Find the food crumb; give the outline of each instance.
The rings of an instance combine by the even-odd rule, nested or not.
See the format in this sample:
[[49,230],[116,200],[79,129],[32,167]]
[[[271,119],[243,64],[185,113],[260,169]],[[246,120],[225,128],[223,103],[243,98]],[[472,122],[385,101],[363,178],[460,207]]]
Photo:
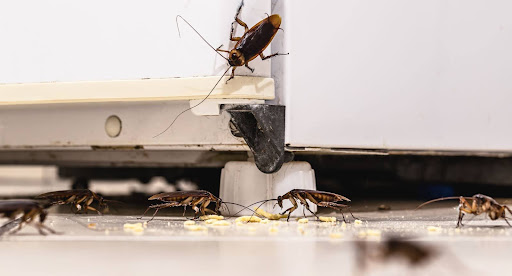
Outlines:
[[434,226],[428,226],[427,229],[429,232],[439,232],[443,229],[442,228]]
[[357,226],[362,226],[363,222],[361,220],[357,219],[354,221],[354,225]]
[[129,223],[125,223],[123,226],[124,231],[126,232],[130,232],[140,234],[144,231],[144,228],[142,227],[142,223],[135,223],[133,224]]
[[270,233],[277,233],[278,232],[278,228],[276,227],[270,227],[269,230]]
[[254,216],[243,216],[239,217],[234,221],[239,222],[254,222],[258,223],[261,222],[262,219],[258,217]]
[[333,239],[338,239],[343,237],[343,234],[339,232],[333,232],[329,234],[329,237]]
[[304,223],[302,224],[308,223],[308,219],[306,218],[300,218],[302,219],[298,219],[298,223]]
[[207,231],[208,229],[207,227],[200,225],[188,225],[190,226],[186,226],[185,228],[190,231]]
[[336,217],[326,217],[320,216],[319,219],[320,221],[325,222],[336,222]]
[[202,220],[206,220],[204,221],[212,219],[217,220],[223,220],[224,218],[223,216],[215,215],[207,215],[205,216],[200,216],[201,221]]
[[194,225],[197,223],[194,221],[185,221],[184,224],[186,226]]
[[97,224],[95,223],[89,223],[88,226],[88,228],[92,229],[96,229]]
[[205,219],[205,224],[212,224],[220,220],[214,219],[207,219],[206,221]]
[[302,226],[298,226],[300,227],[297,227],[297,231],[302,235],[305,235],[305,231],[303,227]]
[[368,229],[366,232],[367,236],[381,237],[379,236],[381,236],[381,232],[380,230],[372,229]]
[[216,226],[229,226],[232,224],[228,221],[224,220],[218,220],[212,223],[214,224],[211,225]]
[[282,218],[286,218],[287,216],[288,215],[274,214],[270,213],[260,208],[256,208],[255,211],[257,214],[271,220],[278,220]]

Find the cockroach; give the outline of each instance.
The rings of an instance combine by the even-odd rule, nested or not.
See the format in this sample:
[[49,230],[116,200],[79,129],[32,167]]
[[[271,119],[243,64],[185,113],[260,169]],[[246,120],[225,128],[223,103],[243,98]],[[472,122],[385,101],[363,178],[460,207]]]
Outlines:
[[[393,237],[388,239],[383,242],[376,243],[363,241],[360,241],[356,243],[358,267],[365,268],[366,266],[366,259],[371,259],[386,262],[393,258],[406,260],[410,266],[419,266],[429,261],[438,253],[433,249],[415,242]],[[368,248],[369,245],[373,245],[376,247]]]
[[[287,222],[288,220],[289,222],[290,214],[298,208],[297,200],[311,213],[318,219],[318,216],[313,212],[310,209],[309,203],[306,201],[308,200],[312,203],[322,207],[328,207],[333,209],[338,210],[342,213],[343,220],[346,222],[342,209],[346,209],[351,208],[347,205],[338,203],[336,202],[345,201],[350,202],[350,199],[338,194],[327,192],[314,190],[298,189],[293,189],[285,194],[274,199],[264,200],[260,206],[269,201],[277,200],[276,204],[283,208],[283,200],[287,199],[291,202],[293,206],[281,213],[282,216],[288,212]],[[350,210],[349,211],[354,219],[356,219]],[[257,202],[250,205],[252,205],[260,202]]]
[[107,203],[110,200],[106,200],[101,196],[87,189],[78,189],[74,190],[67,190],[51,192],[42,194],[35,197],[35,199],[47,200],[51,205],[60,205],[71,204],[71,208],[75,207],[77,210],[71,210],[78,214],[82,210],[87,214],[88,210],[95,211],[100,215],[103,213],[98,210],[90,205],[96,200],[100,209],[104,212],[108,211],[108,207]]
[[462,221],[465,212],[466,213],[475,215],[479,215],[486,212],[491,220],[504,219],[507,224],[512,227],[506,217],[506,211],[512,214],[511,210],[508,206],[499,204],[498,202],[491,197],[481,194],[476,194],[471,197],[466,197],[462,196],[456,197],[446,197],[430,200],[420,205],[415,209],[418,209],[428,204],[439,201],[446,200],[455,199],[459,199],[459,204],[458,208],[459,214],[456,228],[463,226]]
[[[48,206],[42,205],[38,202],[34,200],[22,199],[18,199],[14,200],[0,200],[0,213],[1,217],[6,217],[12,219],[0,228],[6,227],[10,224],[16,221],[19,221],[18,228],[11,233],[17,232],[22,229],[24,224],[31,224],[38,230],[41,235],[46,235],[46,233],[42,230],[46,230],[53,234],[57,233],[52,229],[48,227],[43,224],[47,216],[46,207],[50,207]],[[35,220],[39,217],[39,221]]]
[[[185,110],[178,114],[169,126],[163,131],[154,137],[154,138],[162,134],[168,130],[182,114],[196,107],[204,102],[211,94],[229,70],[232,68],[231,76],[226,82],[234,78],[235,71],[237,67],[244,66],[254,73],[254,69],[249,66],[249,62],[260,56],[262,61],[280,55],[287,55],[290,53],[276,53],[266,56],[262,53],[269,45],[280,28],[281,22],[281,18],[279,14],[273,14],[262,20],[249,29],[248,25],[240,19],[240,14],[245,1],[242,1],[238,9],[231,27],[230,40],[236,42],[232,50],[224,50],[220,48],[224,45],[214,48],[189,22],[179,15],[176,18],[176,23],[178,27],[178,17],[182,20],[195,31],[206,44],[227,61],[229,66],[205,98],[195,105]],[[244,34],[240,37],[235,36],[235,24],[238,24],[245,28]],[[228,53],[228,58],[224,57],[220,52]],[[179,26],[178,31],[179,34]]]
[[[164,208],[173,207],[184,206],[185,208],[183,215],[185,215],[186,207],[190,205],[195,212],[195,218],[199,217],[199,213],[206,216],[206,213],[216,214],[220,214],[219,209],[222,204],[231,204],[247,208],[247,207],[236,203],[226,202],[207,191],[203,190],[194,190],[192,191],[181,191],[162,193],[151,196],[148,200],[159,200],[165,202],[163,203],[149,206],[144,213],[139,219],[140,219],[151,209],[156,209],[152,217],[149,221],[153,220],[159,210]],[[213,201],[216,205],[215,210],[211,210],[206,207]]]

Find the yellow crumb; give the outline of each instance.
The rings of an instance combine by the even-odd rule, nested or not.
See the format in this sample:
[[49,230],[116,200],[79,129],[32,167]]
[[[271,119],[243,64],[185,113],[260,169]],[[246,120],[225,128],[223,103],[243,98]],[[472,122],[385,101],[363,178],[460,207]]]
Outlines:
[[286,218],[287,216],[288,215],[274,214],[270,213],[260,208],[256,208],[255,211],[257,214],[262,216],[268,219],[273,220],[278,220],[282,218]]
[[336,222],[336,217],[326,217],[320,216],[319,219],[320,221],[325,222]]
[[147,223],[148,225],[147,221],[143,223],[143,227],[146,228],[147,228]]
[[216,226],[229,226],[232,224],[228,221],[224,220],[218,220],[212,223],[214,224],[211,225]]
[[89,223],[88,226],[88,228],[95,229],[96,229],[97,224],[95,223]]
[[429,232],[438,232],[442,230],[442,228],[434,226],[428,226],[427,229]]
[[372,229],[368,229],[366,232],[367,236],[369,236],[380,237],[381,235],[381,231],[379,230]]
[[212,224],[218,221],[217,219],[207,219],[206,221],[205,219],[205,224]]
[[234,221],[239,222],[254,222],[258,223],[261,222],[262,219],[258,217],[254,216],[243,216],[239,217]]
[[247,228],[249,232],[254,232],[258,229],[255,227],[251,227],[253,226]]
[[297,230],[301,235],[305,235],[306,232],[305,231],[303,227],[301,226],[299,226],[298,228],[297,226]]
[[277,226],[281,224],[281,222],[279,221],[274,221],[272,224],[272,225]]
[[129,223],[125,223],[123,226],[123,228],[128,229],[142,228],[142,223],[135,223],[133,224]]
[[305,223],[303,224],[308,223],[308,219],[306,218],[300,218],[302,219],[298,219],[298,223]]
[[278,232],[278,228],[276,227],[270,227],[269,230],[270,233],[277,233]]
[[224,218],[223,216],[215,215],[207,215],[205,216],[200,216],[200,219],[203,220],[208,220],[212,219],[219,220],[223,220]]
[[185,228],[190,231],[207,231],[208,229],[207,227],[200,225],[188,225],[190,226],[186,226]]
[[186,226],[194,225],[197,223],[194,221],[185,221],[184,224]]
[[339,232],[333,232],[329,234],[329,237],[333,239],[338,239],[343,237],[343,234]]
[[137,234],[142,234],[142,233],[144,230],[145,229],[141,226],[144,224],[140,223],[136,223],[132,224],[128,223],[125,223],[123,226],[124,231],[127,232],[131,232]]
[[357,226],[362,226],[363,222],[360,220],[356,219],[354,222],[354,225]]
[[269,219],[263,219],[263,221],[262,219],[260,223],[264,224],[268,224],[270,222]]
[[346,229],[347,228],[347,224],[343,221],[341,225],[342,230],[343,229]]

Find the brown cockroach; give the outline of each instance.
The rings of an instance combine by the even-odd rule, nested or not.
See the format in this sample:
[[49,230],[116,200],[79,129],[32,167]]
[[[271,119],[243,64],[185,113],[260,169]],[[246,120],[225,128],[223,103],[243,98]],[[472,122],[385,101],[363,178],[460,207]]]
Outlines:
[[[288,220],[289,222],[290,214],[298,208],[297,199],[307,210],[318,218],[318,216],[313,212],[310,209],[309,203],[306,201],[308,200],[312,203],[318,206],[324,207],[328,207],[333,209],[338,210],[342,213],[342,219],[346,222],[342,209],[347,209],[351,207],[344,204],[336,203],[342,201],[349,201],[351,200],[341,195],[329,192],[319,191],[315,190],[299,189],[293,189],[285,194],[274,199],[264,200],[260,206],[269,201],[277,200],[276,204],[283,208],[283,200],[287,199],[291,202],[293,206],[281,213],[282,216],[288,212],[287,222]],[[349,211],[353,218],[355,218],[351,211]],[[250,206],[260,202],[256,202],[248,206]]]
[[[236,203],[226,202],[207,191],[203,190],[195,190],[191,191],[181,191],[162,193],[151,196],[148,200],[159,200],[165,202],[163,203],[149,206],[144,213],[139,219],[140,219],[151,209],[156,209],[152,217],[149,221],[153,220],[159,210],[164,208],[173,207],[184,206],[185,208],[183,215],[185,215],[186,207],[190,205],[195,212],[195,218],[199,217],[199,213],[206,215],[205,213],[220,214],[219,209],[222,204],[231,204],[240,206],[246,208],[248,208],[244,206]],[[211,210],[206,207],[213,201],[216,205],[215,210]]]
[[82,209],[86,214],[88,210],[95,211],[101,215],[102,213],[97,209],[91,206],[90,205],[96,200],[100,209],[104,212],[108,211],[108,206],[106,202],[110,200],[106,200],[101,196],[87,189],[78,189],[74,190],[67,190],[51,192],[46,193],[36,196],[35,199],[47,200],[49,204],[54,205],[60,205],[71,204],[71,208],[75,206],[76,210],[71,209],[76,213],[79,213]]
[[392,237],[382,242],[377,243],[365,241],[360,241],[356,242],[356,250],[357,248],[356,260],[358,264],[357,267],[364,269],[366,268],[366,260],[369,259],[386,262],[393,258],[406,260],[410,266],[419,266],[431,260],[437,253],[434,249],[418,243],[399,238]]
[[[17,229],[13,233],[17,232],[22,228],[24,224],[31,224],[38,230],[41,235],[47,235],[43,230],[44,229],[54,234],[56,233],[54,230],[48,227],[43,224],[47,216],[46,207],[50,207],[42,205],[35,200],[21,199],[17,199],[15,200],[0,200],[0,213],[1,217],[6,217],[12,220],[0,227],[1,228],[5,227],[16,220],[20,220]],[[37,217],[39,217],[39,222],[36,221]]]
[[[281,23],[281,19],[280,15],[276,14],[271,15],[257,23],[249,29],[246,23],[240,19],[240,14],[245,1],[242,1],[238,9],[231,27],[230,40],[237,42],[232,50],[224,50],[220,49],[223,45],[215,48],[186,20],[179,15],[176,18],[176,23],[178,27],[178,18],[180,18],[198,34],[202,40],[206,42],[212,49],[228,62],[229,66],[205,98],[195,105],[179,113],[168,127],[163,131],[154,137],[154,138],[162,134],[168,130],[182,114],[196,107],[205,101],[211,94],[229,70],[232,68],[231,76],[226,82],[234,78],[235,70],[237,67],[244,66],[254,73],[254,69],[249,66],[249,62],[260,56],[262,61],[279,55],[287,55],[290,53],[274,53],[266,56],[262,53],[269,45],[280,28]],[[244,34],[240,37],[235,37],[235,22],[245,28]],[[224,57],[221,52],[228,53],[228,58]]]
[[499,204],[498,202],[491,197],[481,194],[476,194],[471,197],[466,197],[462,196],[456,197],[446,197],[430,200],[420,205],[415,209],[418,209],[428,204],[439,201],[453,199],[459,199],[459,204],[458,208],[459,212],[457,227],[463,226],[462,221],[465,212],[466,213],[475,215],[479,215],[486,212],[491,220],[504,219],[507,224],[512,227],[506,217],[506,211],[512,214],[511,210],[508,206]]

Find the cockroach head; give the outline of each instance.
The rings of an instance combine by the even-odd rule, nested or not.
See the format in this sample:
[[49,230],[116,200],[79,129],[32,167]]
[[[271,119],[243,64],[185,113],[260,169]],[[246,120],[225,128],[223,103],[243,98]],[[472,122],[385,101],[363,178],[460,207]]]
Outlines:
[[236,49],[234,49],[230,51],[228,59],[229,65],[234,66],[241,66],[245,64],[245,58],[242,53],[238,50]]
[[224,204],[227,209],[227,205],[224,203],[223,203],[222,199],[218,198],[217,203],[216,201],[215,211],[218,215],[219,213],[219,211],[222,204]]
[[281,207],[279,208],[283,208],[283,201],[282,196],[278,196],[277,200],[277,204]]

